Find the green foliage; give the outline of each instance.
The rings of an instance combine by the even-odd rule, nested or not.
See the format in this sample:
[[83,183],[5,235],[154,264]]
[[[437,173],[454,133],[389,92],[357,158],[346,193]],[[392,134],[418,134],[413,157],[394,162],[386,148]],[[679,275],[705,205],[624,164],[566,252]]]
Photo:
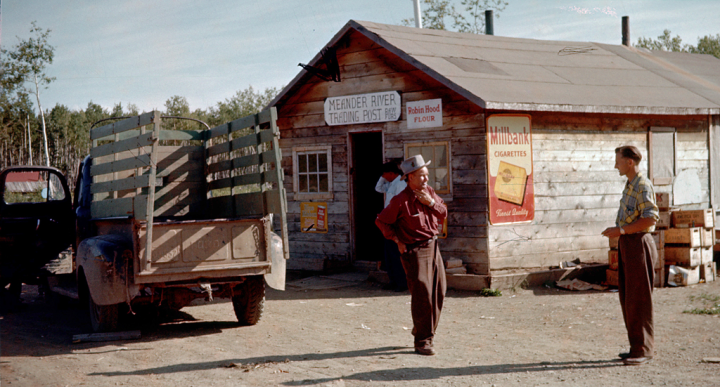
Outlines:
[[[465,32],[479,34],[484,34],[485,30],[485,10],[493,10],[496,17],[504,10],[508,3],[502,0],[461,0],[461,4],[463,11],[457,11],[451,0],[423,0],[422,13],[423,28],[441,30],[450,30],[449,26],[459,32]],[[414,18],[404,19],[400,22],[406,26],[414,26]]]
[[480,291],[479,295],[485,297],[497,297],[502,296],[501,290],[497,289],[496,289],[485,288]]
[[639,47],[657,51],[686,52],[691,53],[712,55],[720,59],[720,34],[714,35],[707,35],[701,38],[698,38],[698,42],[697,46],[682,43],[682,38],[678,35],[672,38],[670,30],[665,29],[662,34],[655,39],[640,37],[634,47]]
[[687,310],[683,311],[683,313],[691,314],[710,315],[716,315],[720,314],[720,295],[716,295],[712,294],[703,293],[699,296],[690,296],[690,301],[703,304],[701,307],[697,307]]

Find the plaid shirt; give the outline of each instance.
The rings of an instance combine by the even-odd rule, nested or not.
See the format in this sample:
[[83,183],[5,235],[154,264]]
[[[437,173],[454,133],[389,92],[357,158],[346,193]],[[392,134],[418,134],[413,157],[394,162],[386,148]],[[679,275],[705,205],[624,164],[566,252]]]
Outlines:
[[[633,223],[637,218],[653,218],[657,220],[659,217],[659,211],[655,201],[654,189],[650,181],[639,172],[632,181],[628,181],[623,192],[616,221],[616,225],[619,227]],[[641,231],[644,232],[651,232],[655,230],[655,225]]]

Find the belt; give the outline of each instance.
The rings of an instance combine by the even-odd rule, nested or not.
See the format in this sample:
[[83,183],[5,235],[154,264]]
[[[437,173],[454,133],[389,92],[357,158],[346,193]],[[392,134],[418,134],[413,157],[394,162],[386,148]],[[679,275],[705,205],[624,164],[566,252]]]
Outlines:
[[433,241],[437,240],[437,236],[432,236],[434,237],[424,240],[423,240],[406,245],[406,248],[409,249],[415,248],[420,246],[424,244],[427,244]]

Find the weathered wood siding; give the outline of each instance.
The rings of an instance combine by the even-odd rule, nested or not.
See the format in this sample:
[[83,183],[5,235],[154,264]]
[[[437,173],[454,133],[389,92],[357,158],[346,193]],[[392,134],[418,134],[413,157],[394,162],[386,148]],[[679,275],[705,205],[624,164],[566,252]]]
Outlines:
[[[584,262],[605,262],[607,258],[608,240],[599,234],[614,223],[625,180],[614,167],[614,148],[623,145],[636,145],[643,154],[641,170],[648,173],[648,129],[652,126],[675,127],[678,133],[677,151],[679,171],[694,170],[700,175],[703,188],[703,202],[689,207],[707,208],[708,204],[708,179],[707,120],[701,116],[684,118],[662,117],[643,118],[636,116],[608,116],[573,114],[530,113],[532,117],[536,218],[530,223],[489,227],[490,270],[530,269],[556,266],[560,262],[579,258]],[[657,192],[671,192],[672,185],[655,187]]]
[[[333,261],[348,261],[351,254],[350,197],[348,177],[348,132],[360,130],[382,130],[384,138],[384,155],[386,159],[403,157],[405,143],[449,141],[453,196],[448,195],[449,219],[449,238],[440,242],[443,256],[460,258],[469,264],[470,272],[487,273],[487,190],[486,185],[484,116],[481,109],[358,33],[354,32],[336,47],[342,78],[340,83],[322,81],[315,77],[307,77],[277,103],[281,136],[280,143],[283,153],[282,165],[286,175],[285,184],[288,194],[288,223],[290,234],[291,268],[322,269],[323,263],[333,265]],[[332,145],[333,198],[314,201],[328,201],[328,220],[329,230],[327,234],[300,233],[300,202],[293,193],[292,146],[327,145]],[[337,126],[326,126],[324,119],[323,105],[324,98],[392,90],[400,91],[403,112],[399,121],[394,122]],[[405,105],[407,101],[443,98],[443,127],[408,131],[406,122]]]

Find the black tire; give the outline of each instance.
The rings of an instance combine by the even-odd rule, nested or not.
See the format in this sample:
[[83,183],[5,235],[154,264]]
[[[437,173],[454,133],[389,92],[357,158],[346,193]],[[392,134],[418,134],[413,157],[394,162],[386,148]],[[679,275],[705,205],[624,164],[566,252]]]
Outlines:
[[98,305],[94,303],[91,296],[88,291],[87,298],[91,327],[94,332],[109,332],[117,330],[119,318],[119,308],[120,304],[104,305]]
[[264,307],[265,293],[265,284],[263,276],[254,276],[248,278],[241,284],[235,288],[235,294],[232,298],[234,311],[240,325],[255,325],[260,321]]

